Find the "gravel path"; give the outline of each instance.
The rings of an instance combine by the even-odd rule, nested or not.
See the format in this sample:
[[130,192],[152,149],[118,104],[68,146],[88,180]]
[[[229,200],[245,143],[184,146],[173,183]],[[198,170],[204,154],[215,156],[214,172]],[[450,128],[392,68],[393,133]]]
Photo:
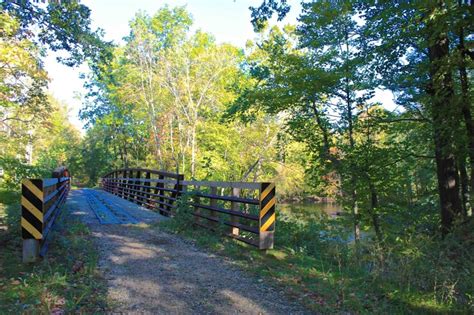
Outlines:
[[[74,215],[80,216],[89,226],[96,240],[100,253],[100,267],[108,283],[108,295],[114,306],[114,313],[167,314],[304,314],[309,312],[294,304],[287,301],[281,293],[245,273],[220,257],[202,251],[175,235],[149,228],[147,224],[134,225],[101,225],[88,205],[83,190],[71,191],[68,201]],[[113,199],[114,204],[122,207],[136,218],[146,223],[153,223],[167,218],[129,202],[109,194]]]

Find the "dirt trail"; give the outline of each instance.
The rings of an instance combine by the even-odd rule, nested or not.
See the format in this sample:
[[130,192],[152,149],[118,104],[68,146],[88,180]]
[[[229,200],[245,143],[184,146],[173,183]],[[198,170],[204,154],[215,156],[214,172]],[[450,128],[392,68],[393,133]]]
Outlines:
[[[124,225],[101,225],[88,205],[84,190],[71,191],[68,202],[74,215],[78,215],[89,225],[100,251],[100,267],[107,281],[109,298],[115,306],[114,312],[132,313],[201,314],[302,314],[310,313],[297,305],[286,300],[282,293],[266,285],[262,280],[258,280],[240,270],[220,257],[202,251],[175,235],[142,226]],[[149,223],[167,219],[159,215],[113,195],[113,202],[122,207],[139,220]]]

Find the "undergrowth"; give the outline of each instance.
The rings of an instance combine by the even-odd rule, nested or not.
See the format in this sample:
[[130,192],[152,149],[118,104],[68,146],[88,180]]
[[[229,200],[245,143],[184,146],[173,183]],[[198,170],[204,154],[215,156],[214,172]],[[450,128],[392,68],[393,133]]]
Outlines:
[[74,312],[81,313],[103,313],[107,307],[104,282],[97,270],[98,254],[91,240],[88,228],[76,218],[68,215],[68,208],[64,206],[52,233],[49,247],[46,257],[35,263],[25,264],[21,263],[22,245],[20,225],[20,210],[18,194],[10,191],[1,191],[0,209],[0,313],[12,314],[25,313],[50,313],[58,314]]
[[192,208],[186,205],[186,196],[178,205],[176,216],[171,220],[160,223],[160,227],[193,240],[196,244],[234,260],[239,266],[258,277],[266,279],[264,283],[280,285],[292,299],[298,300],[312,311],[326,313],[394,313],[398,314],[417,313],[474,313],[474,275],[474,243],[472,222],[463,226],[444,239],[435,235],[413,234],[398,238],[392,242],[380,244],[368,238],[358,245],[345,241],[346,228],[338,220],[323,218],[304,221],[288,216],[280,215],[277,222],[275,237],[275,249],[262,251],[232,239],[225,238],[193,225]]

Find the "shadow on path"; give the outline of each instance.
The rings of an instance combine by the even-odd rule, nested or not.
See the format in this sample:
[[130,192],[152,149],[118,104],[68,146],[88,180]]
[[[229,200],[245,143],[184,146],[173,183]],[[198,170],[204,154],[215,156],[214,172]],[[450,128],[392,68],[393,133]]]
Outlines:
[[[301,307],[286,300],[282,293],[239,270],[230,263],[217,256],[203,252],[175,235],[169,234],[150,227],[146,224],[136,225],[101,225],[90,208],[82,190],[76,190],[71,193],[68,203],[73,214],[81,217],[90,227],[100,252],[100,267],[108,283],[108,296],[116,305],[113,311],[122,312],[225,314],[239,313],[248,314],[299,314],[310,313]],[[99,192],[108,195],[111,201],[143,222],[151,223],[167,219],[163,216],[107,193]]]

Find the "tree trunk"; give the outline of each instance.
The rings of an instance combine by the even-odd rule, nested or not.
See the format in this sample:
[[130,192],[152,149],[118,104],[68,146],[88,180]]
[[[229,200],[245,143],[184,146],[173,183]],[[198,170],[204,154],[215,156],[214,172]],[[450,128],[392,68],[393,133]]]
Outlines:
[[[473,200],[474,196],[471,194],[474,194],[474,123],[472,118],[470,97],[469,92],[469,84],[466,67],[466,63],[467,55],[466,48],[464,42],[464,30],[461,26],[459,38],[459,48],[461,55],[461,62],[459,67],[459,71],[461,87],[461,93],[462,97],[461,102],[461,109],[465,123],[466,133],[468,141],[468,150],[470,166],[470,182],[469,186],[470,194],[469,199]],[[469,207],[466,212],[467,215],[472,215],[472,212]]]
[[191,157],[191,175],[193,179],[195,177],[195,173],[196,155],[196,125],[195,123],[192,127],[191,144],[191,150],[192,148]]
[[464,217],[466,217],[472,212],[471,209],[470,202],[469,185],[469,181],[466,169],[466,165],[464,157],[463,157],[459,159],[459,167],[461,188],[461,192],[463,209],[463,213]]
[[[447,234],[451,229],[455,215],[461,212],[462,207],[459,192],[459,179],[454,148],[456,127],[459,122],[460,116],[456,110],[452,103],[454,94],[452,78],[450,71],[446,67],[446,60],[449,55],[449,42],[446,33],[439,32],[441,26],[437,25],[431,25],[432,32],[430,35],[434,37],[426,39],[432,43],[428,49],[430,65],[430,85],[428,92],[431,98],[431,107],[434,135],[435,153],[439,194],[440,202],[442,231],[443,235]],[[437,9],[443,10],[442,2]]]
[[373,182],[369,180],[369,184],[371,196],[370,213],[372,221],[373,226],[376,234],[377,240],[381,243],[383,239],[379,219],[377,212],[378,204],[378,196],[377,191]]
[[[353,109],[351,96],[350,75],[351,71],[348,57],[350,53],[349,32],[346,24],[344,29],[345,45],[345,72],[345,98],[347,109],[348,130],[349,134],[349,141],[352,155],[355,146],[355,142],[353,134],[353,115],[352,111]],[[350,160],[351,186],[352,209],[354,224],[354,238],[356,243],[358,243],[360,239],[359,211],[357,201],[357,179],[355,167],[354,163]]]
[[[359,211],[357,201],[358,197],[357,196],[357,178],[355,172],[355,167],[354,163],[350,162],[351,182],[351,207],[353,216],[354,224],[354,239],[357,244],[360,240],[360,234],[359,215]],[[355,145],[353,134],[353,125],[352,106],[351,104],[349,90],[347,90],[347,112],[348,122],[349,136],[349,140],[351,151],[354,149]]]

